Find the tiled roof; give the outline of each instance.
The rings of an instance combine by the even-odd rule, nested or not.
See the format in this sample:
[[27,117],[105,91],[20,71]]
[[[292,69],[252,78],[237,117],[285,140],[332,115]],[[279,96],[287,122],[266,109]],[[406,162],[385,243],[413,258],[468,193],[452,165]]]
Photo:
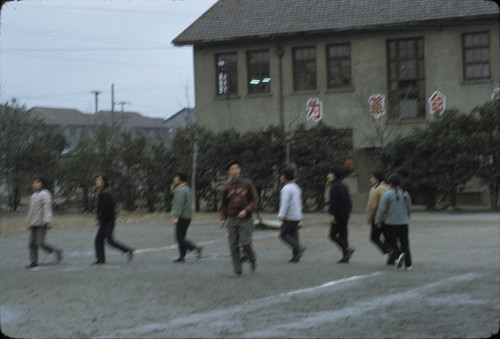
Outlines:
[[66,109],[46,107],[33,107],[30,111],[30,113],[39,118],[49,125],[74,126],[96,126],[103,123],[111,126],[113,117],[118,125],[137,128],[165,128],[163,119],[145,117],[135,112],[122,112],[100,111],[95,114],[86,114],[74,109]]
[[95,116],[98,122],[104,122],[111,125],[113,117],[116,122],[124,126],[139,128],[165,128],[163,119],[155,118],[151,118],[145,117],[135,112],[123,112],[99,111]]
[[30,111],[31,114],[38,118],[42,119],[46,124],[51,125],[60,125],[64,126],[68,125],[87,126],[95,125],[94,119],[94,115],[90,114],[85,114],[75,109],[66,109],[46,107],[33,107]]
[[434,23],[432,22],[489,18],[498,19],[499,7],[493,1],[485,0],[220,0],[172,41],[176,45],[192,45],[233,41],[248,39],[270,39],[274,37],[283,37],[300,34],[318,34],[323,33],[361,30]]

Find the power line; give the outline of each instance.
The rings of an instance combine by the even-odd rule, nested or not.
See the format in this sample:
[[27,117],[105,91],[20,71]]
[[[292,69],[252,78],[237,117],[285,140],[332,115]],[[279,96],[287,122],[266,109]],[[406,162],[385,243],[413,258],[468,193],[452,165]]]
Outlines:
[[170,46],[166,46],[162,47],[126,47],[104,48],[3,48],[1,52],[96,52],[105,51],[103,52],[110,51],[140,51],[163,50],[178,49],[178,47]]

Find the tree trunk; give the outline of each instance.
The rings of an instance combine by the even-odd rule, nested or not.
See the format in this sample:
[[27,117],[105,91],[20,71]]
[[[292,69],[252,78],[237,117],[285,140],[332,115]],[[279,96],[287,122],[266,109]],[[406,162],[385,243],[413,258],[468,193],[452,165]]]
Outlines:
[[500,184],[498,181],[489,185],[490,201],[490,206],[492,210],[498,210],[498,201],[499,189]]
[[20,186],[18,180],[14,178],[11,183],[9,193],[9,206],[12,212],[15,212],[18,208],[20,201]]

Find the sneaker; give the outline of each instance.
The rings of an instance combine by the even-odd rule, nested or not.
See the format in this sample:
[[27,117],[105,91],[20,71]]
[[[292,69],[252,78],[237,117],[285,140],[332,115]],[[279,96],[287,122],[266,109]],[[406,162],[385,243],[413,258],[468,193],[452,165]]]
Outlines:
[[346,257],[343,257],[343,258],[337,261],[337,263],[348,263],[348,261],[350,260],[346,259]]
[[230,276],[230,278],[240,278],[242,274],[241,272],[232,272]]
[[29,269],[33,268],[38,267],[38,264],[36,263],[31,263],[25,267],[27,268],[25,269]]
[[292,258],[287,262],[292,263],[298,263],[299,261],[299,260],[296,256]]
[[56,263],[60,263],[62,260],[62,250],[57,250],[55,254],[56,256]]
[[130,249],[130,250],[126,252],[127,256],[127,261],[129,261],[129,262],[133,260],[134,250],[135,249]]
[[91,264],[93,265],[100,265],[105,264],[105,260],[98,259],[97,261],[96,259],[96,261]]
[[250,266],[251,272],[255,272],[257,267],[256,260],[252,260],[254,261],[251,261]]
[[195,248],[196,254],[196,260],[198,260],[202,258],[202,253],[203,247],[201,246],[197,246],[199,247]]
[[355,251],[356,249],[353,247],[347,247],[345,256],[344,257],[348,262],[350,258]]
[[413,266],[409,266],[405,268],[405,271],[411,271],[413,268]]
[[398,269],[401,268],[404,262],[405,257],[405,253],[401,253],[397,259],[396,262],[396,266]]
[[176,263],[181,263],[185,262],[185,259],[183,257],[179,257],[175,259],[171,262]]

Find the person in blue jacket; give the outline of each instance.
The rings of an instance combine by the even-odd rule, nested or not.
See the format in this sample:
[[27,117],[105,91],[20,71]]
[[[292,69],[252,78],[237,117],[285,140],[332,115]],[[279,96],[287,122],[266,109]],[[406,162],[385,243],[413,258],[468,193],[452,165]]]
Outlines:
[[395,262],[397,268],[401,268],[404,262],[407,271],[412,269],[412,260],[409,245],[409,229],[408,225],[410,216],[411,204],[412,202],[409,193],[400,188],[401,180],[397,174],[392,174],[387,181],[391,188],[385,192],[380,203],[375,222],[378,227],[384,227],[387,234],[387,241],[392,250],[388,262]]

